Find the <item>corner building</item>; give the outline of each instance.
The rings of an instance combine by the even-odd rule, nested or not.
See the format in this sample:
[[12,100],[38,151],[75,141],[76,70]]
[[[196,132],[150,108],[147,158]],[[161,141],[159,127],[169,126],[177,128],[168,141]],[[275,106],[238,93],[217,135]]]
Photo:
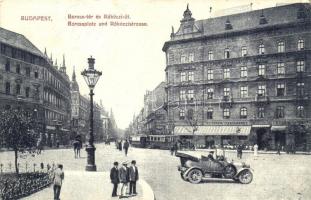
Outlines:
[[310,133],[298,133],[288,128],[291,123],[297,123],[302,124],[310,122],[310,114],[311,44],[311,8],[309,4],[298,3],[288,5],[201,20],[195,20],[189,8],[185,9],[179,28],[176,33],[172,27],[171,39],[165,43],[162,50],[166,53],[166,83],[168,118],[168,126],[171,132],[182,139],[193,141],[197,147],[210,147],[216,145],[233,145],[239,143],[253,145],[257,143],[260,149],[275,149],[278,143],[283,147],[294,145],[297,150],[306,150],[311,148]]
[[70,82],[66,72],[65,58],[63,58],[63,64],[59,69],[56,62],[54,65],[52,59],[47,57],[46,52],[44,54],[38,49],[24,36],[18,33],[13,32],[0,27],[0,110],[7,109],[24,108],[36,121],[40,128],[40,136],[44,145],[67,144],[69,135],[71,114],[70,103]]

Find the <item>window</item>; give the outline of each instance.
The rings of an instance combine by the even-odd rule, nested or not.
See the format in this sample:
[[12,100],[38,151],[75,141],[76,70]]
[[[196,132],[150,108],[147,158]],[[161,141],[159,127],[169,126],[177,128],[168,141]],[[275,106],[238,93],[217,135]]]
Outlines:
[[242,57],[247,56],[247,49],[244,45],[241,49],[241,55]]
[[185,119],[185,111],[184,110],[180,110],[179,113],[179,119],[181,120]]
[[30,67],[27,67],[25,68],[26,72],[26,76],[30,77]]
[[193,118],[194,113],[192,109],[189,109],[187,112],[187,118],[190,120],[194,119]]
[[297,117],[304,117],[304,107],[302,106],[298,106],[297,109]]
[[223,75],[224,79],[226,79],[230,78],[230,69],[229,68],[225,68],[224,71]]
[[278,54],[279,53],[285,52],[285,42],[284,41],[280,41],[281,42],[278,42],[277,46],[278,50]]
[[298,60],[296,64],[297,68],[297,72],[304,72],[305,68],[304,70],[304,61],[302,60],[299,61]]
[[214,92],[213,88],[208,88],[207,91],[207,99],[213,99],[213,96]]
[[260,76],[264,76],[265,74],[265,65],[261,64],[258,66],[258,75]]
[[207,113],[207,119],[213,119],[213,108],[208,108]]
[[223,111],[223,117],[227,119],[230,118],[230,112],[229,108],[225,108]]
[[213,80],[213,70],[212,69],[208,69],[207,72],[207,79],[209,80]]
[[194,53],[190,53],[189,56],[189,62],[194,62]]
[[4,54],[5,54],[5,52],[6,48],[4,44],[1,44],[1,53]]
[[248,95],[248,87],[246,86],[241,86],[240,89],[240,97],[243,98],[247,97]]
[[243,107],[240,109],[240,118],[243,119],[247,118],[247,108]]
[[264,118],[265,116],[265,111],[264,107],[259,107],[258,110],[258,118]]
[[280,83],[278,84],[277,85],[277,96],[284,96],[285,92],[285,84],[284,83]]
[[242,66],[240,69],[240,74],[241,78],[247,77],[247,67],[246,66]]
[[30,95],[30,88],[28,87],[26,87],[25,92],[25,96],[28,98]]
[[304,48],[304,40],[303,39],[299,39],[298,41],[297,48],[299,50],[303,50]]
[[181,63],[185,63],[186,61],[186,56],[185,55],[181,55]]
[[180,93],[180,100],[186,100],[186,94],[185,90],[181,90]]
[[10,62],[7,58],[5,66],[5,69],[8,73],[10,70]]
[[266,86],[264,85],[259,85],[258,88],[258,96],[265,96],[266,94]]
[[11,92],[10,93],[11,87],[9,82],[6,82],[5,87],[6,94],[9,95]]
[[20,64],[17,64],[16,67],[16,73],[19,74],[20,74]]
[[208,60],[213,60],[214,59],[213,56],[213,51],[209,51],[208,54]]
[[227,47],[224,51],[224,58],[226,59],[230,58],[230,51]]
[[20,84],[17,84],[16,87],[16,94],[19,95],[20,95],[21,91],[21,87]]
[[224,96],[226,97],[230,96],[230,88],[226,88],[228,87],[224,88]]
[[284,106],[278,106],[276,110],[276,118],[284,118]]
[[195,72],[192,71],[188,72],[188,81],[194,81],[194,73]]
[[284,63],[277,63],[277,74],[280,75],[284,75],[285,73],[285,68]]
[[194,98],[194,90],[188,90],[188,100],[191,100],[191,102]]
[[259,47],[259,54],[264,54],[265,53],[265,49],[264,44],[260,44]]
[[35,72],[34,73],[35,78],[38,78],[39,74],[37,71]]
[[300,96],[304,96],[304,83],[302,82],[298,82],[297,85],[297,95]]
[[181,82],[185,82],[186,80],[186,72],[181,72]]

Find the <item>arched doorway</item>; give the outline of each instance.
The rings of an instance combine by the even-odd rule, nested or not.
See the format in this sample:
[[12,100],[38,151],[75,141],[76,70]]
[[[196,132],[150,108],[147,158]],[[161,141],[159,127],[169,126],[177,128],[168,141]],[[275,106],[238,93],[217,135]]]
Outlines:
[[257,130],[256,133],[257,137],[257,141],[258,149],[264,149],[268,147],[269,143],[269,133],[267,129],[265,128],[261,128]]

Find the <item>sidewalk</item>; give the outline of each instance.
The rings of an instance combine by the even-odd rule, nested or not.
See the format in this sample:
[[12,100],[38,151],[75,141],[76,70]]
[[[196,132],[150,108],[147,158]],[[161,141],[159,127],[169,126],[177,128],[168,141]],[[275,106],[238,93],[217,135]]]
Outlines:
[[[277,154],[277,151],[266,151],[260,150],[259,149],[258,154]],[[292,155],[311,155],[311,152],[307,152],[297,151]],[[200,151],[205,152],[214,151],[217,149],[197,149],[194,151]],[[253,155],[254,151],[250,150],[243,150],[243,153],[252,153]],[[236,152],[236,150],[232,149],[226,149],[223,151],[228,152]],[[286,152],[282,151],[281,150],[281,154],[286,154]]]
[[[109,173],[105,172],[97,172],[75,171],[65,171],[65,177],[61,191],[60,199],[65,200],[103,200],[118,199],[118,197],[111,198],[112,189],[112,185],[110,181]],[[155,200],[154,194],[150,186],[144,180],[140,179],[137,183],[137,189],[138,195],[125,199],[138,200]],[[44,200],[53,199],[53,187],[51,186],[43,190],[28,197],[23,199],[30,200]],[[118,194],[120,194],[121,187],[119,184]]]

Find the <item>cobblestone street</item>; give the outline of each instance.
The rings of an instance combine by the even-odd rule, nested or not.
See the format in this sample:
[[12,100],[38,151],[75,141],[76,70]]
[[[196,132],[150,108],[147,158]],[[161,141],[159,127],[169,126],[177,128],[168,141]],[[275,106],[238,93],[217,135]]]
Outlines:
[[[239,184],[229,181],[209,181],[199,184],[192,184],[181,179],[177,168],[179,161],[178,157],[171,156],[168,151],[160,150],[130,148],[128,157],[125,157],[124,153],[115,149],[114,145],[108,146],[101,144],[97,144],[96,157],[96,163],[99,171],[109,172],[111,166],[114,161],[122,161],[135,159],[139,168],[140,176],[148,182],[154,191],[157,200],[161,200],[214,199],[306,199],[310,199],[311,195],[311,188],[310,184],[305,184],[311,182],[311,173],[309,168],[311,161],[307,155],[290,155],[282,154],[281,156],[273,154],[261,154],[255,159],[251,153],[245,153],[242,160],[250,164],[254,171],[254,179],[252,183],[248,185]],[[82,158],[74,160],[73,149],[60,149],[58,150],[45,150],[42,154],[35,157],[27,157],[28,163],[48,163],[46,162],[64,163],[64,170],[84,170],[86,162],[84,148],[81,153]],[[13,162],[13,153],[4,152],[0,154],[1,163],[5,160]],[[226,156],[230,159],[235,159],[235,153],[231,152],[226,152]],[[21,167],[26,159],[20,159]]]

